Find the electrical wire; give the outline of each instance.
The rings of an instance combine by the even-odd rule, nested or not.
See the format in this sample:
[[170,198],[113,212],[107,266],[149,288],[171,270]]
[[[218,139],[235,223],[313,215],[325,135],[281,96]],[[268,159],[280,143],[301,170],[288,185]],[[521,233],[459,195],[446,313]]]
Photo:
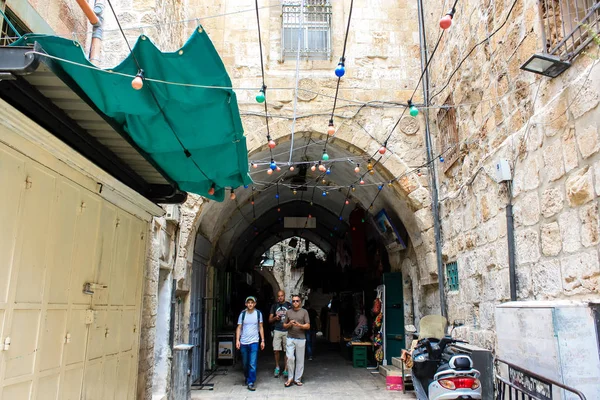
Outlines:
[[296,115],[298,99],[299,74],[300,56],[301,41],[303,34],[304,6],[304,1],[306,0],[301,0],[300,9],[300,20],[298,32],[297,50],[296,59],[295,86],[293,109],[293,119],[291,129],[291,134],[290,149],[289,154],[288,165],[290,165],[292,161],[293,153],[294,139],[296,119]]
[[461,67],[463,63],[472,53],[477,47],[486,42],[492,37],[501,29],[502,29],[508,20],[516,4],[520,0],[514,0],[509,10],[503,23],[495,30],[484,39],[479,42],[471,48],[471,49],[464,58],[460,61],[458,65],[453,71],[448,78],[446,83],[443,87],[430,97],[429,101],[430,101],[441,93],[442,93],[449,84],[451,80],[456,73]]
[[[260,24],[259,9],[258,4],[258,0],[255,0],[255,5],[257,24],[258,37],[260,57],[261,70],[262,82],[262,88],[261,88],[264,99],[265,118],[267,134],[267,140],[268,144],[270,144],[271,139],[269,127],[268,109],[267,100],[267,95],[266,91],[267,87],[265,83],[265,72],[263,56],[262,42]],[[269,150],[271,155],[271,159],[273,163],[274,162],[272,149],[270,145]]]

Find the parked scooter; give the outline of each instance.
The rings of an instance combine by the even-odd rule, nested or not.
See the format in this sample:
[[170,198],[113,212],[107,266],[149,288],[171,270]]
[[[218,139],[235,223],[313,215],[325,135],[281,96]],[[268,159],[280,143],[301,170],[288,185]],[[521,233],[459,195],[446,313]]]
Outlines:
[[412,376],[418,400],[427,400],[482,399],[481,384],[479,380],[480,372],[473,368],[473,363],[470,357],[466,354],[461,353],[451,345],[455,343],[466,343],[452,338],[452,331],[446,335],[447,321],[443,316],[429,315],[421,319],[417,345],[412,354],[413,361]]

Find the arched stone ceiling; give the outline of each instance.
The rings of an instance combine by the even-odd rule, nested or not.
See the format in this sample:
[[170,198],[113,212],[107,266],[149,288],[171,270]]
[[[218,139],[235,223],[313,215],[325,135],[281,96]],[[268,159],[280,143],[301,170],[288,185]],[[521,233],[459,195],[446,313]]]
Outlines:
[[[290,236],[294,234],[277,228],[280,224],[277,219],[284,216],[306,216],[311,212],[318,220],[315,233],[326,241],[337,225],[340,231],[347,228],[345,221],[358,202],[366,210],[377,194],[378,188],[375,183],[386,182],[393,178],[381,164],[376,166],[374,175],[368,174],[364,177],[366,184],[362,186],[356,183],[366,168],[368,158],[372,155],[340,140],[330,140],[327,150],[331,160],[352,159],[353,161],[336,162],[331,164],[331,174],[323,176],[319,171],[311,172],[309,168],[306,174],[307,191],[298,191],[295,196],[286,185],[301,172],[299,167],[290,173],[287,163],[289,156],[289,137],[278,139],[278,146],[273,150],[274,158],[282,168],[281,172],[274,172],[271,176],[266,173],[267,165],[260,165],[257,169],[251,168],[250,172],[255,184],[254,209],[250,201],[252,197],[252,188],[236,190],[236,200],[230,200],[227,195],[223,203],[212,202],[204,206],[200,218],[199,230],[204,233],[226,258],[232,255],[246,254],[249,242],[256,246],[265,245],[274,239],[276,243],[280,238],[268,239],[277,233]],[[413,213],[406,198],[400,194],[396,184],[391,188],[385,185],[374,203],[372,213],[376,213],[384,207],[391,218],[401,221],[405,226],[414,245],[421,244],[420,232]],[[323,143],[314,144],[325,137],[313,137],[310,133],[300,134],[296,133],[294,162],[322,159]],[[250,156],[250,160],[258,160],[268,163],[271,159],[269,148],[264,147]],[[351,198],[349,205],[344,206],[349,184],[355,184],[356,190],[350,192]],[[329,190],[326,196],[322,196],[322,190],[328,186],[344,186],[342,190]],[[358,158],[362,157],[360,175],[353,172]],[[326,186],[321,182],[323,178],[327,180]],[[344,221],[339,221],[340,211]],[[317,207],[310,207],[311,200]],[[275,195],[279,190],[279,200]],[[280,181],[279,187],[273,184]],[[277,208],[281,208],[281,212],[277,212]],[[312,213],[312,209],[320,210]]]

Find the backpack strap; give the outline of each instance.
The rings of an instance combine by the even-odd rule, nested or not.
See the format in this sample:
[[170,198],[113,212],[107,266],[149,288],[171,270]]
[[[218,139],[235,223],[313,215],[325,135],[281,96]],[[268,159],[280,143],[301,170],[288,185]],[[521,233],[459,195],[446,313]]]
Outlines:
[[[264,340],[264,338],[261,338],[260,335],[260,320],[262,317],[261,312],[257,309],[256,308],[257,314],[257,326],[260,340]],[[242,314],[242,319],[241,328],[243,331],[243,325],[246,314],[246,310],[243,310],[241,316]]]

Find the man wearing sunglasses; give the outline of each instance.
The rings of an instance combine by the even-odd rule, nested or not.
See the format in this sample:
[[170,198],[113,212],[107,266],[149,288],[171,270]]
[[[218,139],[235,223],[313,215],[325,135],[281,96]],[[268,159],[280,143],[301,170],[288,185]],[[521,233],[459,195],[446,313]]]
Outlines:
[[306,344],[306,331],[310,329],[310,321],[308,312],[301,307],[301,299],[299,295],[294,295],[292,298],[292,309],[286,312],[286,322],[284,322],[283,327],[288,330],[288,334],[286,348],[288,379],[285,384],[285,387],[289,387],[294,383],[299,386],[302,386],[302,377],[304,369],[304,360]]

